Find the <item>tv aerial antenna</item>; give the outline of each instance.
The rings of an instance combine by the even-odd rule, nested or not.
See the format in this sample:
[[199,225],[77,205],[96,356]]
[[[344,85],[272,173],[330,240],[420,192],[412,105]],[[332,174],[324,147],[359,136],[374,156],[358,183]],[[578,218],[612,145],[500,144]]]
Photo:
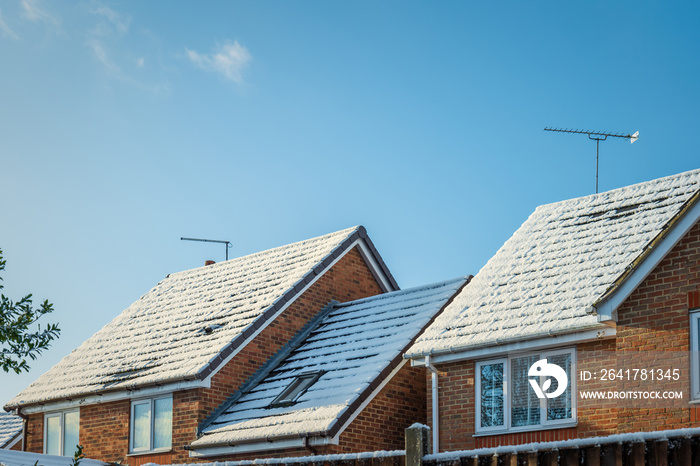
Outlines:
[[580,134],[587,134],[590,140],[596,140],[596,195],[598,192],[598,181],[599,159],[599,142],[604,141],[609,137],[629,139],[632,144],[639,138],[639,130],[633,134],[614,133],[608,132],[602,132],[586,130],[562,129],[558,128],[546,127],[543,130],[547,131]]
[[180,240],[193,241],[203,242],[220,243],[225,244],[225,260],[228,260],[228,249],[231,248],[231,242],[229,241],[218,240],[204,239],[193,238],[181,237]]

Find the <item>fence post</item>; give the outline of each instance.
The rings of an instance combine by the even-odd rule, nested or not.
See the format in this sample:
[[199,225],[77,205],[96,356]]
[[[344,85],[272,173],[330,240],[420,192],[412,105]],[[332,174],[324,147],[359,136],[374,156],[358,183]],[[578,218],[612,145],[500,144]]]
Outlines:
[[431,442],[430,427],[420,424],[415,424],[404,430],[405,434],[406,466],[423,466],[423,457],[431,452],[432,447]]

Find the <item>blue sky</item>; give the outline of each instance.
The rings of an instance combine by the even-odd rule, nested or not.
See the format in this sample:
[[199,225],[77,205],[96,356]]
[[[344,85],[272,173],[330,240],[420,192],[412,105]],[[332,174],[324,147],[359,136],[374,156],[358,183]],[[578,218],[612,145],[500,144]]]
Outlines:
[[600,187],[602,191],[700,167],[694,136],[699,123],[700,6],[693,2],[558,2],[278,1],[240,2],[3,0],[0,4],[0,243],[7,263],[3,293],[15,300],[28,292],[54,303],[55,313],[46,320],[60,322],[62,337],[24,375],[0,374],[0,401],[5,402],[170,273],[203,265],[204,259],[224,260],[223,246],[179,241],[181,236],[231,240],[231,258],[363,223],[400,285],[405,288],[476,272],[538,205],[593,193],[595,188],[595,144],[585,136],[543,132],[545,125],[641,134],[638,143],[612,139],[601,144]]

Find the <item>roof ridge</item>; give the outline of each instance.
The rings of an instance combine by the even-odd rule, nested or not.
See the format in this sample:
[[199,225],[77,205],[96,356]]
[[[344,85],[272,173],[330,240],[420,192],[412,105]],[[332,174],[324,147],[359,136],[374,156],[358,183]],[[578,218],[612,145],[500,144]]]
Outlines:
[[236,257],[210,265],[205,265],[179,271],[168,274],[168,277],[173,277],[184,274],[190,273],[197,270],[211,270],[222,266],[225,264],[229,264],[256,256],[266,254],[276,250],[284,249],[310,242],[317,241],[337,235],[349,237],[353,232],[365,228],[361,225],[355,225],[355,226],[333,232],[278,246],[273,247],[241,256]]
[[568,203],[574,201],[592,200],[598,198],[604,198],[616,193],[623,191],[629,191],[643,187],[667,182],[670,180],[681,179],[685,177],[690,177],[694,175],[700,175],[700,168],[651,180],[644,181],[629,185],[619,187],[598,193],[591,194],[557,201],[543,204],[537,206],[535,212],[548,208],[554,205],[558,205]]

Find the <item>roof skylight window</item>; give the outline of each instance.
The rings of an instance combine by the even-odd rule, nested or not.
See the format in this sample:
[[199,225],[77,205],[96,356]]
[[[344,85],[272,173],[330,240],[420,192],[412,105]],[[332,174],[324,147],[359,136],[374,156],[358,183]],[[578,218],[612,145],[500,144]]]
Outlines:
[[299,375],[293,380],[287,388],[270,403],[269,407],[271,408],[284,407],[293,405],[299,397],[305,393],[326,371],[318,371],[316,372],[310,372]]

